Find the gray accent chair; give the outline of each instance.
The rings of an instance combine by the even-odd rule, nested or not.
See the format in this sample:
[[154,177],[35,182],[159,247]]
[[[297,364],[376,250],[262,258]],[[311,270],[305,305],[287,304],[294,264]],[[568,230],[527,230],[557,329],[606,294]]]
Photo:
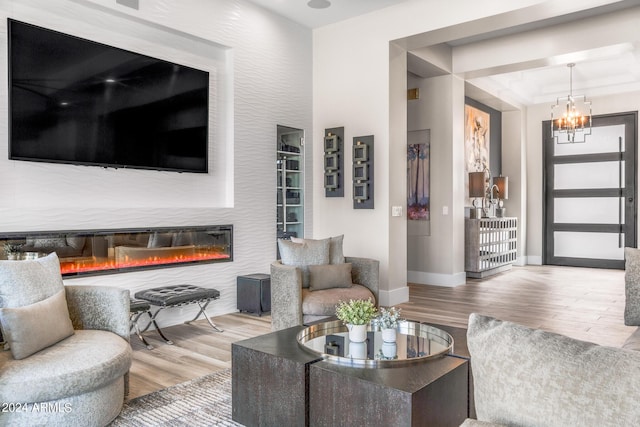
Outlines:
[[[271,264],[271,306],[272,330],[276,331],[299,325],[308,324],[335,315],[335,305],[341,300],[365,298],[372,294],[377,304],[379,291],[379,261],[367,258],[345,257],[345,263],[352,263],[352,281],[355,285],[350,288],[339,288],[316,291],[310,291],[302,286],[302,272],[300,268],[289,265],[283,265],[280,261],[276,261]],[[324,310],[317,311],[310,308],[305,312],[305,307],[324,305]],[[305,297],[307,301],[312,294],[316,302],[312,304],[305,304]]]
[[638,326],[620,348],[602,346],[476,314],[470,315],[467,342],[471,358],[475,406],[477,419],[466,419],[462,427],[521,426],[636,426],[640,425],[640,406],[637,402],[640,395],[640,249],[625,247],[625,299],[624,322],[630,326]]
[[129,342],[129,291],[110,287],[92,286],[65,286],[66,299],[74,332],[71,336],[26,358],[18,360],[14,359],[10,351],[0,351],[0,402],[22,404],[27,404],[28,410],[0,413],[0,425],[19,426],[43,426],[47,425],[82,426],[105,426],[120,413],[128,387],[128,374],[132,359],[131,348]]
[[475,404],[477,420],[468,419],[461,425],[467,427],[512,426],[540,427],[557,426],[640,426],[640,406],[637,402],[640,395],[640,352],[619,348],[602,346],[472,313],[469,319],[467,342],[471,358]]
[[624,319],[625,325],[638,327],[636,329],[623,345],[623,348],[640,351],[640,250],[636,248],[627,248],[625,250],[625,304]]

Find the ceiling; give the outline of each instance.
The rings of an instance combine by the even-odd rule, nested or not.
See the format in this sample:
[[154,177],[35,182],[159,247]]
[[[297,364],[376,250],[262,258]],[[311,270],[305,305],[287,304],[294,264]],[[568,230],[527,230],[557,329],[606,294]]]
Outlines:
[[[640,37],[633,37],[637,40],[578,51],[572,54],[551,58],[545,63],[537,63],[523,69],[521,64],[500,67],[497,71],[479,76],[465,75],[468,86],[472,85],[471,91],[480,90],[486,98],[494,97],[493,107],[503,110],[523,106],[545,103],[555,103],[556,99],[569,95],[569,79],[570,73],[567,63],[576,62],[573,72],[573,95],[585,95],[590,98],[640,90]],[[351,18],[400,3],[407,0],[331,0],[331,6],[324,9],[312,9],[307,4],[307,0],[249,0],[252,2],[312,29]],[[586,11],[573,17],[564,16],[535,26],[542,27],[558,24],[560,20],[578,20],[611,10]],[[619,1],[615,8],[620,9],[637,6],[638,2],[634,0]],[[464,44],[477,42],[480,36],[473,40],[451,40],[450,47],[454,49]],[[492,38],[487,33],[486,38]]]
[[400,3],[407,0],[329,0],[331,4],[330,7],[322,9],[313,9],[307,5],[308,0],[248,0],[251,2],[310,28],[316,28],[344,20],[390,6]]

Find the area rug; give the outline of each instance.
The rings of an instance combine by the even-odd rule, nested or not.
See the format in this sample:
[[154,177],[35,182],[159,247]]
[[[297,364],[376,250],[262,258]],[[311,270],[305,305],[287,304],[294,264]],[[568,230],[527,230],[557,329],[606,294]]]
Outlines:
[[231,369],[226,369],[183,383],[173,386],[133,399],[125,404],[121,413],[110,425],[111,427],[128,426],[145,427],[154,426],[242,426],[232,420],[231,389]]

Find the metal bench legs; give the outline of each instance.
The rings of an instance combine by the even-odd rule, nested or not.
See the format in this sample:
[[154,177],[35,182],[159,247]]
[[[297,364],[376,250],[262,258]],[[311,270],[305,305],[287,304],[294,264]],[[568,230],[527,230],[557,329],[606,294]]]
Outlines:
[[[130,319],[131,325],[131,329],[133,329],[140,340],[146,347],[147,349],[152,350],[153,346],[149,344],[141,332],[138,325],[138,320],[145,312],[140,312],[136,313],[132,313]],[[149,312],[147,310],[146,313],[150,315],[151,316]]]
[[206,314],[205,310],[208,305],[213,299],[207,299],[203,307],[202,302],[203,301],[197,301],[198,307],[199,305],[200,310],[196,316],[192,320],[184,322],[186,323],[184,324],[188,324],[196,320],[202,315],[204,315],[204,317],[215,331],[220,332],[225,332],[221,329],[211,321],[210,317]]
[[163,340],[164,340],[166,344],[171,345],[175,344],[174,343],[166,337],[157,323],[155,319],[160,311],[165,307],[160,307],[153,315],[149,312],[148,312],[150,319],[149,324],[148,322],[147,326],[141,331],[144,332],[153,324],[153,325],[155,329]]

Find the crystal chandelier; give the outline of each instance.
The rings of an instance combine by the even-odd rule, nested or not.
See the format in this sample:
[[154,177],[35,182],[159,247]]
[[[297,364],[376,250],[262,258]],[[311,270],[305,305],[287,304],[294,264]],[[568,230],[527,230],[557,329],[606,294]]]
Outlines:
[[[557,143],[566,143],[585,142],[585,136],[591,134],[591,122],[592,118],[591,105],[591,101],[587,101],[586,96],[582,95],[573,96],[573,73],[574,63],[567,64],[570,70],[570,85],[569,96],[558,98],[556,104],[551,107],[551,128],[552,134]],[[579,109],[577,104],[581,104]]]

